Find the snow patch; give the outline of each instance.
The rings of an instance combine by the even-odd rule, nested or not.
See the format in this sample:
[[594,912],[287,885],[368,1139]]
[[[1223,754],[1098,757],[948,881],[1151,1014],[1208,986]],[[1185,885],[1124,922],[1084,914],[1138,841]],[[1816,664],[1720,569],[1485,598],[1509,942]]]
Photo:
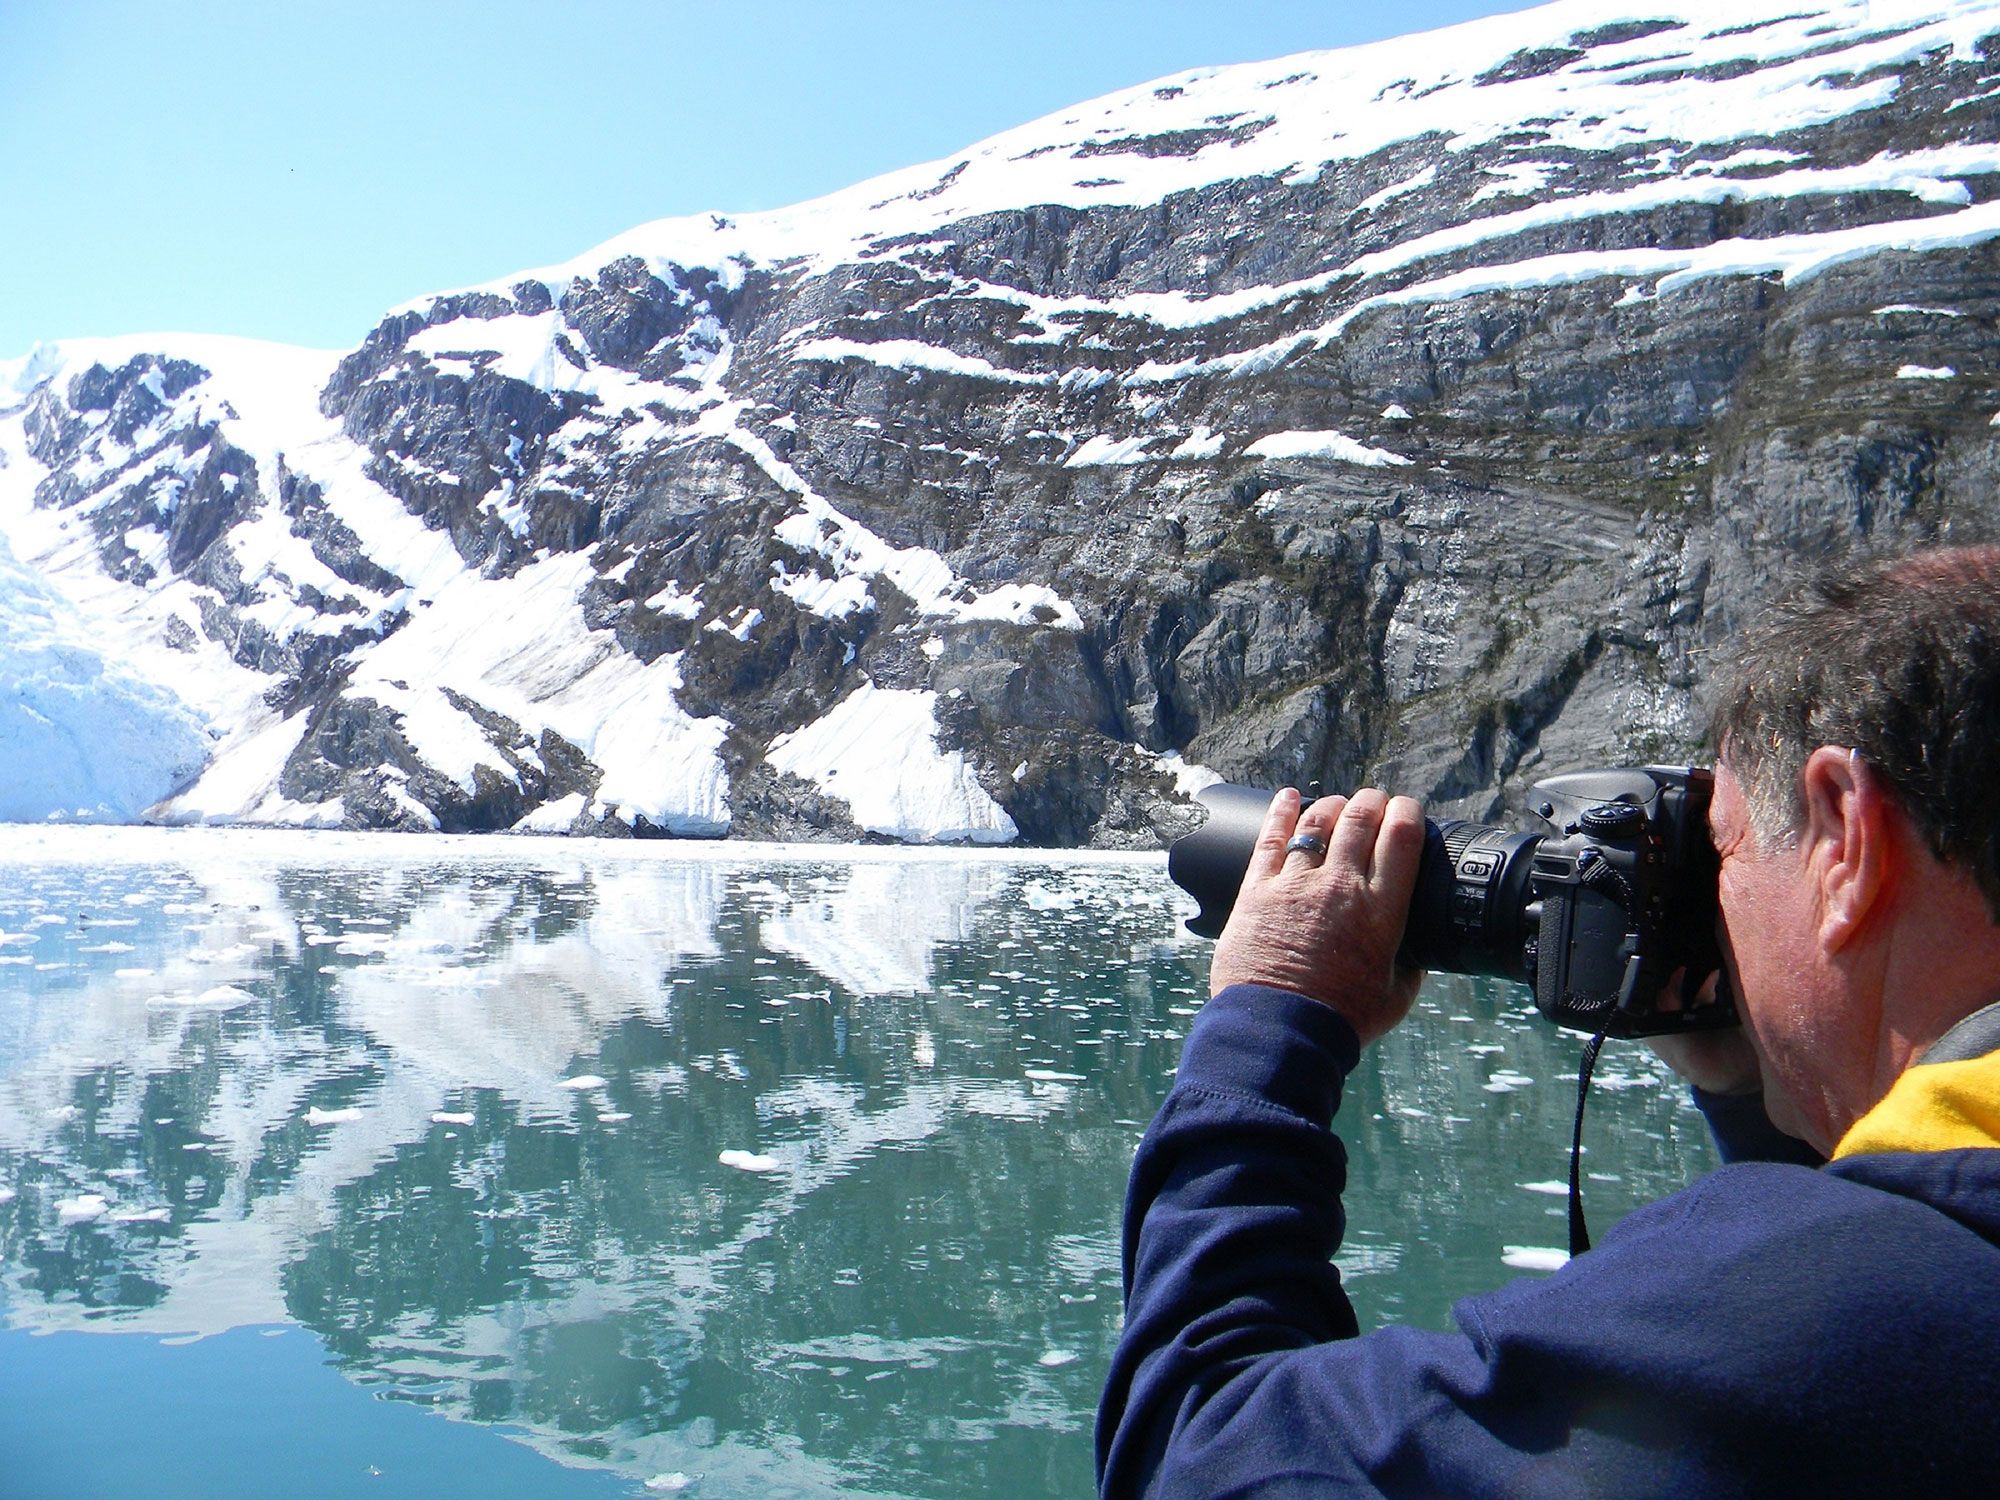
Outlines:
[[1064,462],[1065,468],[1079,468],[1097,466],[1128,466],[1149,461],[1146,451],[1156,440],[1148,434],[1119,440],[1104,434],[1087,439]]
[[1168,751],[1152,756],[1157,769],[1173,778],[1178,795],[1187,800],[1194,800],[1200,792],[1210,786],[1223,782],[1225,778],[1219,773],[1205,766],[1186,761],[1180,751]]
[[1202,461],[1219,456],[1226,446],[1227,440],[1225,436],[1212,430],[1205,425],[1199,425],[1168,456],[1171,460],[1184,461]]
[[550,729],[586,754],[603,773],[596,800],[677,834],[714,835],[726,830],[729,820],[727,775],[718,753],[728,728],[720,717],[690,718],[675,699],[682,682],[677,652],[644,663],[618,646],[612,631],[587,628],[579,598],[595,577],[586,554],[564,554],[537,561],[508,578],[489,579],[467,571],[445,583],[402,629],[365,655],[349,681],[347,696],[375,700],[396,714],[402,729],[427,763],[472,792],[482,772],[518,784],[518,775],[487,727],[460,705],[464,699],[519,726],[518,755]]
[[1053,383],[1054,377],[1004,369],[984,359],[912,340],[887,340],[875,343],[835,338],[809,340],[791,353],[792,361],[838,363],[851,360],[874,364],[889,369],[953,375],[1015,384],[1045,386]]
[[1401,197],[1427,188],[1436,180],[1438,168],[1434,165],[1425,168],[1412,176],[1390,185],[1362,200],[1355,208],[1356,215],[1370,213],[1383,207]]
[[1007,584],[982,592],[958,575],[938,553],[922,548],[896,548],[810,491],[801,494],[801,509],[775,527],[776,538],[799,551],[825,560],[832,568],[832,577],[815,572],[795,573],[777,564],[772,587],[808,611],[834,620],[874,606],[868,584],[883,578],[914,602],[920,615],[960,621],[988,620],[1072,630],[1082,629],[1077,609],[1051,589],[1035,584]]
[[963,753],[938,748],[934,691],[882,689],[866,682],[817,721],[774,739],[765,758],[778,773],[797,776],[846,802],[856,823],[864,830],[912,842],[1008,843],[1019,836],[1013,820],[981,787]]
[[1363,444],[1338,432],[1328,431],[1291,431],[1272,434],[1253,442],[1246,451],[1249,455],[1274,459],[1322,458],[1369,467],[1408,466],[1414,461],[1405,456]]

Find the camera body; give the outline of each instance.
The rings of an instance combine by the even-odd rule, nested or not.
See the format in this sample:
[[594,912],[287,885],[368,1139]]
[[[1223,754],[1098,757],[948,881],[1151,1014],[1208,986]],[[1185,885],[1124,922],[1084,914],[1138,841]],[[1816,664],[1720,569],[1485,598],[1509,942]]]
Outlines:
[[[1517,830],[1462,821],[1426,822],[1426,837],[1399,962],[1416,967],[1508,978],[1531,986],[1539,1012],[1559,1026],[1627,1038],[1717,1028],[1738,1020],[1722,979],[1714,1002],[1691,1004],[1692,989],[1723,968],[1716,933],[1718,859],[1706,825],[1713,776],[1695,768],[1649,766],[1575,771],[1535,783],[1529,801],[1542,829]],[[1210,820],[1171,847],[1168,874],[1201,905],[1187,927],[1200,936],[1218,937],[1234,902],[1272,794],[1225,782],[1199,794]],[[1683,991],[1662,1007],[1662,993],[1677,970],[1684,973]]]

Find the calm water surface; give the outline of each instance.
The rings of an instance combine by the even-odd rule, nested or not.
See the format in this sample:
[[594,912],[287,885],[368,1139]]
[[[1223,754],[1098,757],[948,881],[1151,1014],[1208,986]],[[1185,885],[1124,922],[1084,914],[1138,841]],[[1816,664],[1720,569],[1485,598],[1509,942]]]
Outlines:
[[[1157,859],[1049,859],[370,837],[8,830],[0,844],[0,1467],[11,1498],[257,1496],[1088,1495],[1091,1414],[1119,1321],[1117,1213],[1133,1146],[1165,1090],[1203,982],[1208,946],[1177,932],[1184,908]],[[1564,1238],[1563,1178],[1579,1041],[1534,1019],[1523,990],[1434,977],[1414,1019],[1365,1059],[1341,1117],[1352,1155],[1346,1273],[1362,1319],[1446,1326],[1450,1302],[1543,1263]],[[1712,1165],[1699,1119],[1641,1051],[1612,1044],[1590,1107],[1587,1201],[1595,1231]]]

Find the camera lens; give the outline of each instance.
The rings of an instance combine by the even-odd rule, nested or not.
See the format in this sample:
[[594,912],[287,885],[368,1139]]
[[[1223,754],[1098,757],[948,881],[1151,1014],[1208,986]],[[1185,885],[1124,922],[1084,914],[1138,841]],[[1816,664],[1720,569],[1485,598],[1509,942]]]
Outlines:
[[[1528,880],[1538,835],[1462,821],[1426,821],[1425,842],[1400,961],[1425,968],[1527,979],[1524,951],[1531,924],[1524,913],[1531,899]],[[1273,794],[1259,788],[1223,783],[1206,788],[1198,797],[1210,814],[1203,826],[1175,843],[1169,853],[1169,877],[1196,899],[1201,910],[1185,925],[1200,937],[1218,938],[1231,911]]]
[[1531,900],[1529,881],[1538,834],[1454,820],[1426,823],[1426,840],[1399,960],[1407,965],[1462,973],[1491,975],[1526,980],[1525,948],[1531,931],[1526,912]]

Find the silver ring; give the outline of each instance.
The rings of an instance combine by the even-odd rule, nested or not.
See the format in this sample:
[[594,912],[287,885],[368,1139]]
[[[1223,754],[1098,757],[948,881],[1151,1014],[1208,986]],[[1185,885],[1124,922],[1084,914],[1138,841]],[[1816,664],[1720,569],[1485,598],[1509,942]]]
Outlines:
[[1285,847],[1286,853],[1297,852],[1306,852],[1318,860],[1323,860],[1329,848],[1325,839],[1310,833],[1296,833],[1287,843]]

